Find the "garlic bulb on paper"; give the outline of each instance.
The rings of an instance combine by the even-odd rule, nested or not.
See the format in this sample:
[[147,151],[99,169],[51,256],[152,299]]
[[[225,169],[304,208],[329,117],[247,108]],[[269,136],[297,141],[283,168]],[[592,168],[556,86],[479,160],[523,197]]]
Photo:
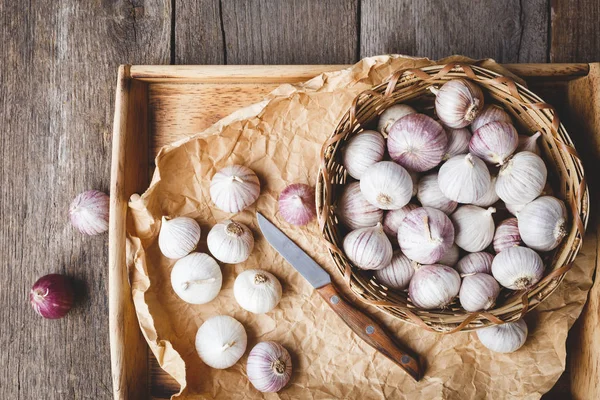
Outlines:
[[521,211],[518,216],[518,230],[524,243],[529,247],[535,250],[542,251],[550,251],[557,247],[567,234],[567,211],[563,202],[555,197],[549,196],[542,196],[527,204]]
[[396,104],[386,109],[381,115],[378,122],[378,131],[387,136],[392,125],[397,121],[407,115],[416,113],[415,109],[407,105],[401,104]]
[[233,290],[235,298],[239,305],[246,310],[256,314],[267,313],[276,307],[280,300],[282,295],[282,288],[280,283],[274,275],[266,271],[260,270],[246,270],[236,277]]
[[481,127],[489,123],[498,121],[507,123],[511,124],[512,120],[509,114],[500,107],[492,104],[493,105],[486,105],[472,123],[471,125],[471,129],[473,132],[477,130]]
[[315,195],[315,190],[310,186],[305,184],[297,183],[288,186],[281,192],[278,201],[278,208],[280,214],[289,224],[301,226],[308,224],[316,216]]
[[219,266],[215,260],[208,255],[203,253],[192,253],[177,261],[171,271],[171,283],[174,291],[184,301],[191,304],[204,304],[213,300],[218,294],[221,288],[222,282],[222,274]]
[[178,259],[187,255],[196,249],[201,236],[201,229],[199,225],[194,219],[187,217],[178,217],[171,219],[163,216],[158,240],[159,248],[164,256],[171,259]]
[[95,190],[88,190],[76,196],[72,202],[69,209],[69,215],[72,225],[82,233],[89,235],[96,235],[107,231],[109,227],[109,206],[110,200],[109,196],[102,192]]
[[387,211],[384,216],[383,221],[383,227],[384,231],[390,238],[392,242],[396,241],[399,227],[402,222],[408,213],[413,210],[420,207],[412,203],[410,203],[399,209]]
[[541,151],[537,143],[537,139],[542,135],[539,131],[531,136],[523,135],[519,135],[518,139],[518,143],[517,152],[525,151],[529,151],[534,153],[539,156],[541,155]]
[[515,246],[504,250],[496,255],[492,263],[492,273],[495,279],[504,287],[514,290],[522,290],[530,287],[538,282],[542,278],[544,270],[544,266],[541,258],[534,250],[524,247]]
[[457,155],[469,153],[469,143],[472,136],[470,131],[466,128],[460,128],[456,129],[450,128],[446,128],[446,132],[448,137],[447,147],[442,160],[447,160]]
[[503,122],[491,122],[474,131],[473,135],[469,144],[469,149],[472,154],[477,156],[487,162],[492,164],[503,165],[508,158],[515,152],[518,144],[518,134],[513,125]]
[[224,315],[218,315],[210,318],[203,323],[198,330],[196,335],[195,346],[198,354],[204,363],[213,368],[218,369],[225,369],[234,365],[244,354],[247,344],[247,337],[246,332],[242,324],[232,317]]
[[438,181],[438,174],[436,172],[423,176],[420,180],[418,186],[417,197],[422,206],[430,207],[438,209],[446,214],[450,214],[457,208],[458,204],[444,196],[444,195],[439,188]]
[[453,267],[457,264],[459,257],[459,247],[455,244],[453,244],[436,263],[448,266]]
[[428,207],[420,207],[410,212],[403,220],[398,231],[398,239],[401,250],[408,258],[423,264],[431,264],[435,263],[442,258],[452,245],[454,241],[454,228],[448,216],[441,211]]
[[260,192],[260,183],[255,173],[247,167],[240,165],[232,165],[222,169],[213,176],[210,185],[210,195],[213,202],[219,209],[231,213],[236,213],[245,209],[256,201]]
[[435,103],[435,110],[437,115],[444,124],[451,128],[462,128],[467,126],[477,117],[484,105],[484,97],[480,88],[473,82],[462,79],[455,79],[447,82],[438,89],[431,89],[436,96]]
[[456,269],[462,276],[470,274],[479,273],[491,274],[492,272],[491,268],[494,257],[492,254],[485,252],[477,252],[468,254],[459,260],[456,266]]
[[533,200],[541,194],[545,186],[547,175],[547,169],[542,159],[538,156],[531,152],[525,151],[516,154],[503,165],[498,174],[496,185],[496,191],[499,197],[507,204],[526,204]]
[[513,204],[505,203],[505,206],[506,208],[512,215],[517,216],[518,216],[519,212],[524,208],[526,204]]
[[343,155],[343,163],[349,175],[358,180],[360,180],[363,173],[371,166],[383,160],[386,145],[384,139],[380,133],[370,130],[365,130],[352,137],[347,143],[344,148]]
[[519,349],[526,341],[528,333],[528,329],[525,320],[521,319],[514,322],[508,322],[500,325],[496,325],[478,329],[476,332],[481,343],[490,350],[501,353],[510,353]]
[[427,310],[446,307],[456,296],[459,292],[461,284],[461,279],[458,273],[450,267],[437,264],[431,265],[424,265],[416,271],[411,280],[409,286],[409,298],[416,307]]
[[292,363],[291,358],[287,350],[282,346],[275,342],[262,342],[255,345],[249,354],[247,364],[247,372],[248,378],[254,387],[261,392],[277,392],[285,387],[291,377],[292,371]]
[[471,205],[465,205],[458,208],[456,212],[450,217],[454,225],[455,231],[455,240],[457,245],[461,248],[469,252],[479,252],[489,246],[493,239],[495,226],[493,221],[492,214],[496,212],[496,209],[492,207],[485,209]]
[[225,220],[215,225],[210,231],[207,238],[207,246],[213,256],[223,263],[234,264],[243,262],[247,260],[254,246],[254,239],[252,233],[248,227],[241,223],[229,220]]
[[474,273],[476,274],[466,276],[463,278],[459,294],[459,299],[462,307],[467,311],[472,312],[491,309],[495,304],[496,299],[500,292],[500,287],[496,280],[490,275],[482,273]]
[[382,221],[383,215],[383,211],[370,203],[361,193],[359,182],[353,182],[345,186],[341,194],[335,211],[337,216],[344,225],[352,230],[367,227],[371,227]]
[[493,241],[493,247],[495,252],[498,253],[508,248],[521,245],[521,237],[519,233],[518,224],[516,218],[510,218],[503,221],[497,226]]
[[383,231],[381,223],[377,223],[376,227],[360,228],[352,231],[343,239],[343,248],[346,255],[356,266],[362,269],[375,270],[383,268],[391,262],[393,251],[391,243]]
[[407,288],[412,277],[414,275],[416,263],[407,258],[401,251],[395,251],[390,264],[379,270],[375,271],[374,275],[378,282],[391,289],[403,290]]
[[382,161],[368,168],[364,173],[360,182],[360,190],[364,197],[373,205],[381,209],[388,210],[398,209],[406,205],[410,200],[412,196],[412,180],[409,174],[402,166],[390,161]]
[[488,207],[494,204],[500,200],[496,192],[495,187],[496,182],[497,178],[496,176],[491,176],[491,180],[490,185],[487,190],[485,194],[476,200],[472,202],[472,204],[481,207]]
[[485,195],[489,188],[491,181],[489,170],[483,161],[477,157],[470,154],[454,156],[444,163],[441,167],[438,173],[438,184],[441,191],[448,199],[461,203],[471,203]]
[[419,172],[426,171],[435,167],[440,163],[446,150],[448,138],[442,126],[430,117],[423,114],[411,114],[404,117],[395,123],[390,130],[387,145],[390,156],[396,162],[409,170]]

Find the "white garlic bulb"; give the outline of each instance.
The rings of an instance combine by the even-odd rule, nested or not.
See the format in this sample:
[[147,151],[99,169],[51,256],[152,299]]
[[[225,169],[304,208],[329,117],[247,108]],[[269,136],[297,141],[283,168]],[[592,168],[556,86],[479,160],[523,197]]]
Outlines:
[[489,188],[491,181],[489,170],[483,161],[477,157],[470,154],[454,156],[444,163],[441,167],[438,174],[438,185],[443,194],[449,199],[461,203],[471,203],[485,195]]
[[495,228],[492,215],[496,210],[492,207],[485,209],[471,205],[465,205],[458,208],[454,214],[450,217],[454,225],[455,233],[455,242],[461,248],[469,252],[479,252],[489,246],[493,239]]
[[417,197],[422,206],[435,208],[447,214],[451,214],[458,206],[457,202],[451,200],[444,196],[444,195],[439,188],[438,181],[438,174],[435,172],[424,176],[420,179],[417,193]]
[[473,135],[469,144],[469,149],[472,154],[491,164],[503,165],[506,161],[516,150],[518,143],[518,134],[513,125],[503,122],[491,122],[474,131]]
[[505,206],[506,208],[512,215],[517,216],[518,216],[519,212],[524,208],[526,204],[513,204],[505,203]]
[[430,117],[423,114],[411,114],[404,117],[395,123],[390,130],[387,145],[390,156],[396,162],[411,171],[422,172],[432,169],[440,163],[446,150],[448,138],[442,126]]
[[460,128],[456,129],[450,128],[446,128],[446,132],[448,137],[447,147],[442,160],[447,160],[457,155],[469,153],[469,143],[472,136],[470,131],[466,128]]
[[236,278],[233,289],[235,298],[239,305],[246,310],[256,314],[260,314],[269,312],[275,308],[281,299],[282,293],[282,288],[280,283],[274,275],[266,271],[253,269],[244,271]]
[[477,252],[475,253],[470,253],[465,256],[459,260],[456,266],[456,269],[462,276],[470,274],[478,273],[491,274],[492,272],[491,268],[494,257],[492,254],[485,252]]
[[471,128],[473,132],[477,130],[481,127],[489,123],[498,121],[508,123],[512,123],[512,120],[508,113],[506,113],[501,107],[491,104],[493,105],[486,105],[473,121],[471,125]]
[[459,257],[459,247],[455,244],[453,244],[444,254],[437,262],[439,264],[448,266],[453,267],[457,264]]
[[514,322],[508,322],[500,325],[496,325],[479,329],[476,332],[481,343],[490,350],[501,353],[511,353],[521,348],[526,341],[528,333],[528,329],[525,320],[521,319]]
[[246,349],[247,343],[247,334],[242,324],[231,316],[219,315],[208,319],[201,325],[196,334],[195,345],[198,354],[204,363],[213,368],[218,369],[225,369],[234,365],[243,355]]
[[462,128],[467,126],[477,117],[484,105],[484,97],[482,91],[475,83],[462,79],[455,79],[445,83],[439,90],[431,89],[436,96],[435,105],[436,114],[445,125],[452,128]]
[[504,250],[496,255],[492,263],[492,273],[495,279],[504,287],[514,290],[522,290],[530,287],[538,282],[543,277],[544,267],[541,257],[533,250],[525,247],[516,246]]
[[109,212],[110,200],[109,196],[102,192],[95,190],[88,190],[77,195],[70,205],[69,211],[69,215],[72,225],[82,233],[89,235],[96,235],[107,231],[109,227]]
[[371,166],[363,173],[363,177],[360,182],[360,188],[363,195],[371,204],[381,209],[388,210],[398,209],[406,205],[410,200],[412,196],[412,180],[409,174],[402,166],[390,161],[382,161]]
[[201,229],[199,225],[194,219],[187,217],[178,217],[171,219],[163,216],[158,240],[159,248],[164,256],[171,259],[178,259],[187,255],[196,249],[201,236]]
[[415,109],[407,105],[401,104],[396,104],[386,109],[381,115],[378,122],[378,131],[384,135],[388,135],[390,129],[395,122],[407,115],[416,113]]
[[499,171],[496,183],[496,191],[499,197],[507,204],[526,204],[533,200],[541,194],[545,186],[547,175],[547,169],[542,159],[534,153],[525,151],[516,154],[505,163]]
[[445,307],[458,295],[461,283],[461,279],[458,273],[450,267],[437,264],[425,265],[421,267],[416,271],[411,280],[409,286],[409,298],[416,307],[427,310]]
[[335,210],[336,214],[342,223],[351,230],[366,227],[371,227],[382,221],[383,215],[383,211],[370,203],[361,193],[359,182],[352,182],[344,187]]
[[534,153],[539,156],[541,156],[541,150],[537,143],[537,139],[542,135],[539,131],[531,136],[523,135],[519,135],[518,139],[518,143],[517,152],[525,151],[529,151]]
[[345,145],[343,155],[343,163],[349,175],[358,180],[360,180],[363,173],[371,166],[383,160],[385,149],[385,141],[381,134],[375,131],[370,130],[366,130],[352,137]]
[[490,185],[487,190],[485,194],[476,200],[472,202],[472,204],[481,207],[488,207],[494,204],[500,200],[496,192],[495,187],[497,176],[491,176],[491,180]]
[[375,271],[374,275],[378,282],[391,289],[403,290],[408,288],[409,283],[415,271],[416,263],[407,258],[401,251],[394,251],[391,263],[379,270]]
[[210,185],[210,195],[213,202],[219,209],[231,213],[236,213],[245,209],[256,201],[260,193],[260,183],[255,173],[248,168],[242,165],[232,165],[222,169],[213,176]]
[[301,226],[308,224],[316,216],[315,191],[312,187],[306,184],[296,183],[288,186],[281,192],[278,201],[278,208],[280,214],[289,224]]
[[397,241],[398,230],[402,222],[406,216],[411,211],[420,207],[412,203],[410,203],[399,209],[387,211],[384,216],[383,221],[383,227],[384,231],[388,236],[392,242]]
[[549,196],[542,196],[525,205],[518,215],[518,230],[524,243],[529,247],[535,250],[542,251],[550,251],[557,247],[567,234],[567,211],[563,202],[555,197]]
[[461,305],[466,311],[473,312],[487,310],[493,307],[500,292],[500,287],[496,280],[490,275],[482,273],[474,273],[476,274],[466,276],[463,278],[459,294],[459,298]]
[[510,218],[503,221],[497,226],[493,241],[493,247],[495,252],[498,253],[508,248],[521,245],[521,237],[519,233],[518,224],[516,218]]
[[411,178],[413,185],[412,195],[413,197],[417,195],[418,188],[418,184],[420,179],[420,174],[414,171],[408,171],[409,174]]
[[191,253],[175,263],[170,275],[172,288],[179,297],[186,302],[192,304],[204,304],[213,300],[218,294],[221,288],[222,282],[222,274],[219,266],[215,260],[208,255],[203,253]]
[[361,228],[352,231],[343,239],[343,248],[346,255],[358,268],[369,270],[375,270],[383,268],[391,262],[393,251],[391,243],[383,231],[381,223],[378,223],[375,227]]
[[207,238],[207,246],[213,256],[221,262],[231,264],[241,263],[247,260],[254,246],[254,239],[252,233],[248,227],[242,223],[229,220],[225,220],[215,225],[210,231]]
[[431,264],[435,263],[442,258],[452,245],[454,241],[454,228],[448,216],[441,211],[428,207],[420,207],[410,212],[403,220],[398,231],[398,239],[401,250],[408,258],[423,264]]

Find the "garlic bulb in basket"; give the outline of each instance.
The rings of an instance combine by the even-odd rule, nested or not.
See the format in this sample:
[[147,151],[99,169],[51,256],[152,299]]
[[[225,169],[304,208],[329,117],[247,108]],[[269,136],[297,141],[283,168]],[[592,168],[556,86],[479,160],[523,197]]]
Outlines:
[[252,233],[248,227],[241,223],[229,220],[226,220],[215,225],[210,231],[207,238],[207,246],[213,256],[221,262],[231,264],[241,263],[247,260],[254,246],[254,239]]
[[431,264],[435,263],[442,258],[452,245],[454,241],[454,228],[449,218],[441,211],[428,207],[420,207],[410,212],[401,223],[398,233],[398,239],[401,250],[408,258],[423,264]]
[[336,214],[344,225],[351,229],[355,229],[367,227],[371,227],[382,221],[383,215],[383,211],[370,203],[361,193],[359,182],[352,182],[344,187],[337,204],[336,210]]
[[446,132],[448,137],[447,147],[442,160],[447,160],[457,155],[469,153],[469,143],[472,136],[470,131],[466,128],[460,128],[456,129],[450,128],[446,128]]
[[438,89],[431,89],[436,96],[435,103],[435,110],[437,115],[444,124],[451,128],[462,128],[467,126],[477,117],[484,105],[484,97],[480,88],[473,82],[462,79],[455,79],[447,82]]
[[448,199],[461,203],[471,203],[485,195],[489,188],[491,181],[489,170],[483,161],[477,157],[470,154],[454,156],[444,163],[441,167],[438,174],[438,184],[441,191]]
[[172,288],[179,297],[186,302],[192,304],[204,304],[213,300],[218,294],[221,288],[222,282],[222,274],[219,266],[215,260],[208,255],[203,253],[191,253],[175,263],[170,275]]
[[461,283],[461,279],[458,273],[450,267],[437,264],[425,265],[421,267],[416,271],[411,280],[409,286],[409,298],[416,307],[427,310],[446,307],[459,293]]
[[457,264],[459,257],[459,247],[455,244],[453,244],[436,263],[448,266],[453,267]]
[[505,203],[505,206],[506,208],[512,215],[517,216],[521,210],[525,207],[526,204],[513,204]]
[[211,180],[210,187],[210,195],[213,202],[219,209],[231,213],[236,213],[245,209],[256,201],[260,192],[260,184],[258,178],[254,172],[248,168],[242,165],[233,165],[224,168],[217,172]]
[[410,203],[399,209],[387,211],[384,216],[383,221],[383,227],[384,231],[388,236],[393,243],[397,240],[398,230],[402,222],[408,213],[413,210],[420,207],[417,204]]
[[491,268],[494,257],[492,254],[485,252],[477,252],[468,254],[459,260],[456,266],[456,269],[462,276],[470,274],[479,273],[491,274],[492,272]]
[[528,333],[528,329],[525,320],[521,319],[514,322],[508,322],[500,325],[496,325],[478,329],[476,332],[481,343],[490,350],[501,353],[511,353],[521,348],[526,341]]
[[397,121],[407,115],[416,113],[415,109],[407,105],[403,104],[396,104],[386,109],[381,115],[378,122],[378,131],[387,136],[392,125]]
[[198,330],[196,335],[195,346],[198,354],[204,363],[213,368],[220,369],[225,369],[234,365],[243,355],[245,351],[247,343],[247,337],[245,329],[240,322],[229,316],[219,315],[210,318],[203,323]]
[[187,255],[196,249],[201,235],[201,229],[199,225],[194,219],[187,217],[180,217],[169,219],[166,217],[162,217],[162,221],[158,239],[158,244],[161,251],[164,256],[171,259],[178,259]]
[[560,200],[551,196],[542,196],[527,204],[520,212],[518,216],[518,230],[524,243],[529,247],[535,250],[542,251],[548,251],[552,250],[558,246],[567,233],[567,212],[564,203]]
[[541,155],[541,151],[537,143],[537,139],[542,135],[539,131],[531,136],[523,135],[519,135],[518,139],[518,143],[517,152],[525,151],[529,151],[534,153],[539,156]]
[[383,231],[381,223],[378,223],[375,227],[361,228],[352,231],[343,239],[343,248],[346,255],[356,266],[362,269],[375,270],[383,268],[391,262],[393,251],[391,243]]
[[515,152],[518,144],[518,134],[513,125],[503,122],[491,122],[474,131],[473,135],[469,144],[469,149],[472,154],[477,156],[485,161],[489,163],[500,165],[504,164],[507,159]]
[[492,215],[496,210],[492,207],[485,209],[471,205],[466,205],[458,208],[456,212],[450,217],[454,225],[455,231],[455,242],[461,248],[469,252],[479,252],[489,246],[493,239],[495,227]]
[[349,175],[358,180],[360,180],[363,173],[371,166],[383,160],[386,145],[383,136],[378,132],[370,130],[366,130],[357,134],[350,139],[344,147],[343,156],[343,163]]
[[291,358],[287,350],[282,346],[275,342],[260,342],[249,353],[247,364],[247,372],[248,378],[254,387],[261,392],[277,392],[285,387],[291,377],[292,371],[292,363]]
[[484,195],[479,198],[471,203],[472,204],[481,207],[488,207],[494,204],[500,200],[496,192],[495,187],[496,182],[497,178],[496,176],[491,176],[490,186]]
[[493,247],[495,252],[498,253],[508,248],[521,245],[521,237],[519,233],[518,224],[516,218],[510,218],[503,221],[497,226],[493,241]]
[[467,311],[472,312],[491,309],[495,304],[496,299],[500,292],[500,287],[496,280],[490,275],[482,273],[476,273],[472,275],[468,275],[463,278],[459,294],[459,299],[462,307]]
[[507,204],[526,204],[533,200],[541,194],[545,186],[547,175],[547,169],[542,159],[538,156],[531,152],[521,152],[516,154],[503,165],[498,174],[496,185],[496,191],[499,197]]
[[274,275],[266,271],[253,269],[244,271],[235,279],[233,291],[235,299],[240,306],[246,310],[256,314],[260,314],[269,312],[276,307],[280,300],[282,295],[282,288],[280,283]]
[[450,214],[457,208],[458,204],[444,196],[444,195],[439,188],[438,181],[438,174],[436,172],[423,176],[420,180],[418,186],[417,197],[422,206],[430,207],[438,209],[446,214]]
[[430,170],[440,163],[446,150],[448,138],[442,126],[430,117],[423,114],[410,114],[397,121],[390,129],[387,145],[390,156],[396,162],[409,170],[419,172]]
[[522,290],[530,287],[540,281],[544,272],[544,266],[541,258],[534,250],[524,247],[515,246],[507,249],[497,254],[492,263],[492,273],[495,279],[504,287],[514,290]]
[[412,276],[414,275],[416,263],[407,258],[401,251],[394,251],[391,263],[379,270],[375,271],[374,275],[377,281],[389,288],[393,289],[402,290],[407,289]]
[[278,200],[278,209],[281,216],[290,224],[301,226],[308,224],[316,216],[315,195],[315,190],[310,185],[299,183],[288,185],[281,193]]
[[388,210],[398,209],[406,205],[410,200],[412,196],[412,180],[409,174],[402,166],[390,161],[382,161],[368,168],[364,173],[360,182],[360,188],[363,195],[371,204],[381,209]]
[[471,125],[471,129],[473,132],[477,130],[481,127],[489,123],[498,121],[508,123],[512,123],[512,120],[509,114],[500,107],[492,104],[493,105],[486,105],[472,123]]
[[413,185],[412,197],[416,196],[418,189],[418,183],[420,179],[420,174],[414,171],[408,171],[409,174],[411,178]]

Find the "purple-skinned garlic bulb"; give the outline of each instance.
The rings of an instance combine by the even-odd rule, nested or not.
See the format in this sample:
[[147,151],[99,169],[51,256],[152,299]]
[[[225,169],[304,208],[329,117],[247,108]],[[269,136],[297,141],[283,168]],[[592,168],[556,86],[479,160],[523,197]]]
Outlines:
[[69,208],[69,215],[72,225],[82,233],[89,235],[96,235],[107,231],[109,226],[109,206],[110,200],[109,196],[102,192],[95,190],[88,190],[76,196]]

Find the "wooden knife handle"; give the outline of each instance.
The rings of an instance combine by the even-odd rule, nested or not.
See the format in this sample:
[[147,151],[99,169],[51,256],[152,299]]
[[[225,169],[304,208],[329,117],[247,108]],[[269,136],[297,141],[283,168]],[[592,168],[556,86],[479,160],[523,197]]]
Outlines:
[[386,332],[371,318],[356,308],[343,297],[341,295],[331,283],[317,289],[318,292],[328,304],[349,327],[362,339],[367,343],[407,372],[416,382],[421,378],[421,372],[418,359],[407,351],[400,348]]

